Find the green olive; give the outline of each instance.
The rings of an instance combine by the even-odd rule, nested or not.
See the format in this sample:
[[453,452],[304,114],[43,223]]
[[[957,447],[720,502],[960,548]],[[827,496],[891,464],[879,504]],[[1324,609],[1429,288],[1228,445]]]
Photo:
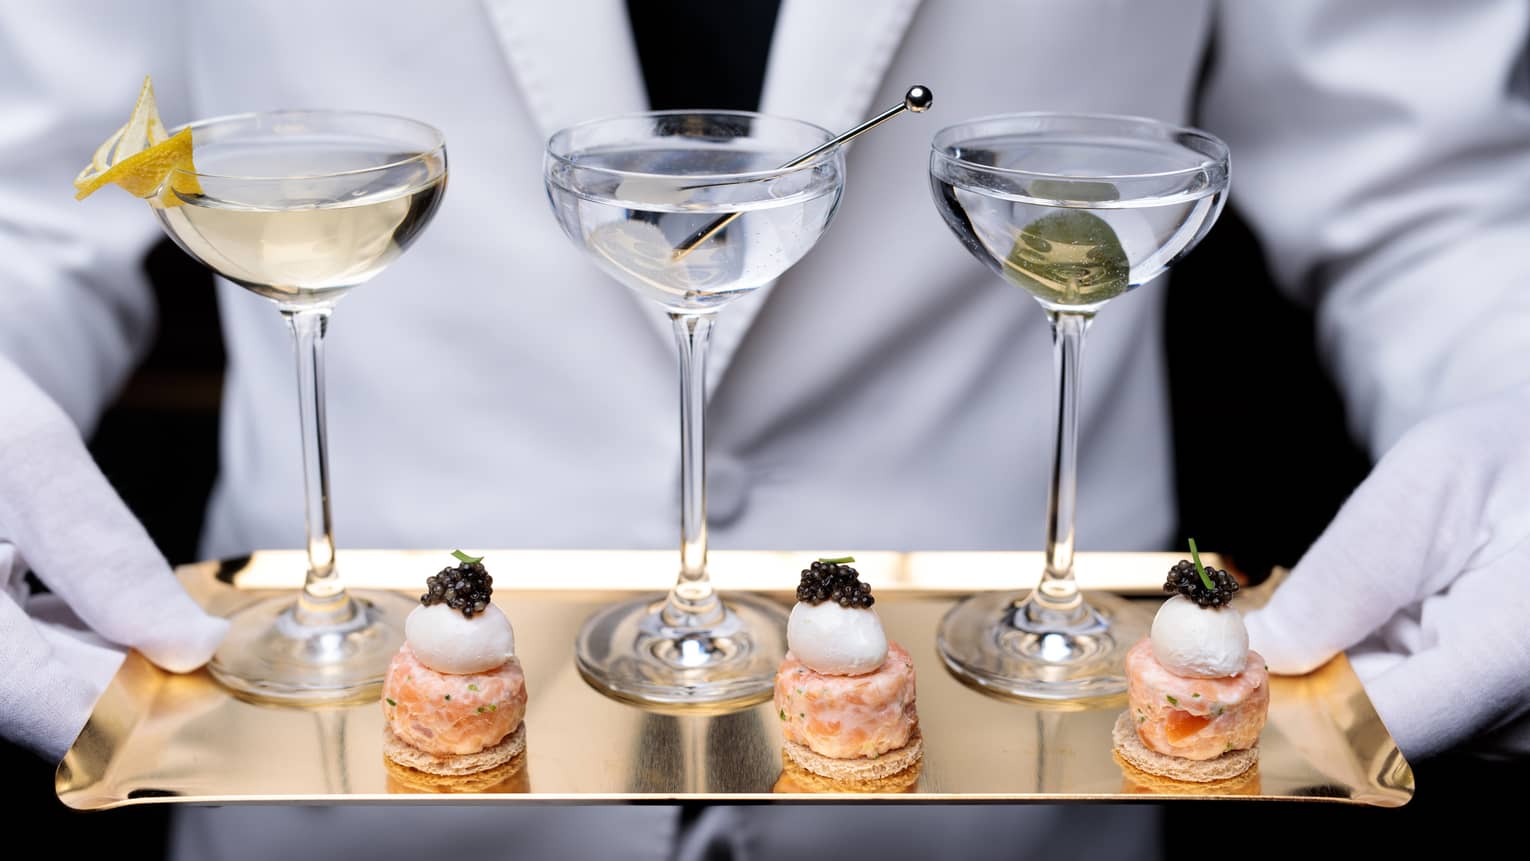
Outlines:
[[1021,229],[1004,264],[1004,273],[1011,281],[1044,301],[1062,306],[1081,306],[1097,304],[1126,291],[1129,285],[1129,261],[1115,232],[1107,222],[1092,213],[1081,210],[1065,209],[1042,217]]

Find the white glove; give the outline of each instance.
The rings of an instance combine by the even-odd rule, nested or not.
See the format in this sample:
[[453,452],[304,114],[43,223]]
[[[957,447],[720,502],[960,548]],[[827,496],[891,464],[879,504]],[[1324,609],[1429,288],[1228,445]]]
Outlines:
[[1272,672],[1294,674],[1309,672],[1346,648],[1377,710],[1406,756],[1427,757],[1472,738],[1491,747],[1530,751],[1530,721],[1514,722],[1530,711],[1530,388],[1519,387],[1485,401],[1435,416],[1410,430],[1380,461],[1265,607],[1247,616],[1251,647],[1265,656]]
[[[54,760],[60,759],[82,727],[95,702],[122,661],[124,647],[136,648],[160,667],[177,672],[191,671],[207,661],[226,632],[227,622],[206,615],[176,581],[162,555],[93,463],[76,429],[60,408],[10,362],[0,358],[0,734]],[[23,577],[27,563],[55,594],[29,602]]]

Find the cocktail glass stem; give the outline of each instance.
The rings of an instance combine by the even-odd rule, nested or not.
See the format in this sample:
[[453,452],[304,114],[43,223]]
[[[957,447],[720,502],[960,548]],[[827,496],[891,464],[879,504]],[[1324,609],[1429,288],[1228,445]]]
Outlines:
[[326,432],[323,340],[332,306],[281,307],[281,313],[294,334],[304,475],[307,570],[304,586],[295,602],[291,597],[270,598],[244,607],[233,616],[233,626],[208,667],[215,677],[243,696],[287,703],[340,703],[373,700],[389,661],[402,639],[404,619],[415,604],[405,596],[386,592],[350,593],[343,587],[336,568],[330,504]]
[[1078,413],[1082,357],[1086,332],[1093,318],[1086,314],[1049,312],[1053,338],[1056,391],[1054,454],[1049,490],[1044,570],[1040,584],[1026,600],[1025,611],[1033,622],[1049,621],[1066,625],[1077,622],[1086,610],[1073,573],[1077,479]]
[[723,616],[723,608],[707,575],[706,460],[705,437],[706,365],[710,335],[716,315],[709,314],[671,314],[679,355],[680,380],[681,470],[681,563],[677,583],[670,593],[662,613],[665,625],[679,629],[696,629],[716,624]]
[[1103,700],[1120,694],[1127,684],[1120,665],[1123,650],[1147,632],[1142,612],[1123,599],[1105,593],[1080,593],[1074,574],[1077,457],[1081,364],[1086,331],[1094,318],[1088,312],[1048,310],[1053,339],[1056,384],[1054,453],[1049,490],[1044,568],[1039,583],[1028,593],[981,593],[956,604],[944,617],[937,635],[937,648],[949,668],[964,680],[994,692],[1034,700],[1061,701]]
[[595,612],[581,628],[575,646],[575,663],[586,680],[607,694],[632,703],[717,708],[742,708],[770,698],[776,670],[785,651],[786,612],[776,601],[735,592],[724,602],[715,591],[707,573],[706,462],[705,423],[707,351],[716,312],[671,313],[679,354],[681,449],[681,527],[680,570],[674,587],[660,601],[648,594]]
[[301,625],[319,627],[344,623],[355,615],[356,609],[340,581],[335,566],[335,551],[330,504],[326,430],[323,343],[331,308],[283,309],[283,315],[294,335],[296,353],[305,494],[307,573],[303,591],[294,611],[295,618]]

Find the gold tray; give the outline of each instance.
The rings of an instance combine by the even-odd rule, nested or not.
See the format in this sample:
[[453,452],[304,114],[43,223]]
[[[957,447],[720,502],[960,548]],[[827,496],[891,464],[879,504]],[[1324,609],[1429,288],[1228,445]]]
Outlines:
[[[162,672],[134,652],[125,662],[56,772],[56,793],[70,808],[103,809],[146,803],[442,803],[881,800],[919,802],[1202,799],[1209,798],[1324,801],[1392,807],[1407,803],[1415,791],[1412,773],[1343,656],[1305,677],[1272,679],[1270,714],[1255,775],[1239,785],[1203,786],[1131,778],[1112,754],[1111,727],[1123,705],[1067,710],[1002,700],[966,687],[946,671],[933,646],[936,625],[955,597],[975,590],[1016,587],[1041,568],[1035,553],[856,553],[858,567],[874,583],[887,633],[915,656],[925,757],[916,784],[901,792],[819,791],[783,776],[779,721],[770,703],[722,715],[659,713],[612,701],[585,684],[571,659],[575,630],[592,611],[636,589],[663,590],[673,581],[673,552],[567,551],[500,551],[487,554],[499,604],[513,620],[530,693],[525,767],[518,776],[488,791],[465,794],[413,793],[389,777],[381,752],[382,710],[376,705],[292,709],[237,700],[203,672],[180,676]],[[215,613],[300,585],[305,562],[297,551],[271,551],[236,560],[183,566],[177,573],[194,596]],[[353,551],[340,553],[341,570],[351,586],[420,591],[424,577],[448,563],[440,551]],[[722,552],[712,553],[711,570],[720,588],[760,590],[786,601],[803,561],[820,553]],[[1085,554],[1077,558],[1078,577],[1084,586],[1146,596],[1156,594],[1177,554]],[[1245,609],[1263,600],[1262,588],[1239,597]]]

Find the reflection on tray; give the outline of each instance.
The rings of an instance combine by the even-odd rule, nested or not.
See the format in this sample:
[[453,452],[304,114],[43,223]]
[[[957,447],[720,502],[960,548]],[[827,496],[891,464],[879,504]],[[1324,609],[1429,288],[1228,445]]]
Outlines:
[[386,787],[389,794],[522,794],[531,792],[529,771],[526,767],[527,753],[522,752],[506,763],[486,771],[467,775],[435,775],[398,764],[384,756],[384,766],[387,772]]
[[922,771],[922,760],[915,763],[903,771],[887,777],[869,780],[839,780],[821,776],[802,768],[783,752],[782,757],[782,772],[771,790],[778,794],[909,794],[918,792],[919,777]]
[[1126,795],[1195,796],[1219,797],[1224,796],[1258,796],[1263,794],[1259,766],[1256,764],[1243,773],[1230,779],[1205,782],[1187,782],[1146,772],[1121,759],[1119,755],[1113,753],[1113,758],[1121,768],[1123,777],[1121,792]]

